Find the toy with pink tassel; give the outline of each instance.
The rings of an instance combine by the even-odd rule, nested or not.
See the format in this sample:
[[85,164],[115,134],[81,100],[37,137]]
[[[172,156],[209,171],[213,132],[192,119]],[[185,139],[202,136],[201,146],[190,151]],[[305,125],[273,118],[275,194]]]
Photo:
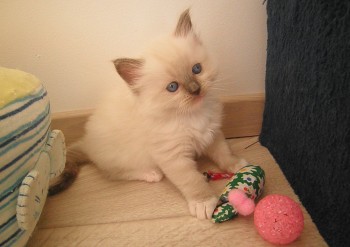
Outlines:
[[232,219],[238,215],[248,216],[254,212],[254,224],[259,234],[267,241],[274,244],[288,244],[294,241],[301,235],[304,225],[304,219],[302,211],[299,205],[289,197],[281,195],[269,195],[264,198],[255,206],[255,200],[259,198],[262,194],[265,182],[265,172],[260,166],[249,165],[240,169],[230,180],[227,184],[221,196],[217,206],[212,216],[212,222],[219,223]]

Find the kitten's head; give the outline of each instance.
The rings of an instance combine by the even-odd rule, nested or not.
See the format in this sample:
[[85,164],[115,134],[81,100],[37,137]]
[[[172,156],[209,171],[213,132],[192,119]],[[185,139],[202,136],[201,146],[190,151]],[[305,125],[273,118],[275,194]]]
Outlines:
[[151,110],[181,114],[182,113],[190,113],[196,110],[202,106],[204,101],[210,99],[213,94],[214,85],[217,72],[216,68],[210,60],[202,43],[193,30],[189,10],[185,10],[180,17],[174,33],[155,42],[145,54],[142,59],[136,59],[122,58],[114,61],[115,66],[119,74],[130,87],[133,92],[143,104]]

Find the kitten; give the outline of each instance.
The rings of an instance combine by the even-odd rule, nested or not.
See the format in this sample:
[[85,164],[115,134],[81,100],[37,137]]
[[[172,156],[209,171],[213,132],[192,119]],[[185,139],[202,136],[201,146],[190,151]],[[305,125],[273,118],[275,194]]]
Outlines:
[[50,194],[54,194],[64,189],[70,185],[78,174],[78,164],[85,162],[84,154],[112,179],[141,180],[149,182],[158,182],[165,176],[180,190],[188,202],[190,213],[200,219],[210,218],[218,200],[213,190],[197,169],[195,158],[201,155],[207,155],[223,170],[234,171],[247,163],[243,159],[238,158],[232,154],[220,129],[222,106],[215,94],[217,72],[198,36],[193,32],[189,10],[185,10],[180,17],[174,33],[168,37],[157,41],[144,55],[142,59],[121,58],[114,61],[115,68],[123,80],[128,84],[128,88],[111,91],[98,106],[86,125],[86,133],[82,140],[70,147],[68,151],[66,168],[59,182],[50,188]]

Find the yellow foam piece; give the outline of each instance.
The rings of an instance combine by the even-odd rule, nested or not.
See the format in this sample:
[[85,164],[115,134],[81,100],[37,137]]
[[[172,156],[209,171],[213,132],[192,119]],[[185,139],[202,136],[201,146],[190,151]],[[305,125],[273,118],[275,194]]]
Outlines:
[[0,67],[0,108],[4,107],[11,102],[21,98],[32,93],[36,88],[40,86],[40,82],[38,78],[33,75],[19,70]]

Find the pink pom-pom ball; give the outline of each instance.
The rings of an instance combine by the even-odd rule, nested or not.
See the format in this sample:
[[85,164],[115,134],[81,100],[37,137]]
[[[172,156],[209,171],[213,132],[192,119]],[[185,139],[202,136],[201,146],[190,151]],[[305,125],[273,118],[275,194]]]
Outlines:
[[271,243],[276,244],[288,244],[292,242],[298,238],[301,234],[303,230],[304,226],[304,217],[301,209],[299,205],[289,197],[281,195],[268,195],[260,201],[257,205],[255,209],[254,218],[254,223],[257,230],[260,235],[266,240]]
[[254,210],[255,206],[254,201],[247,196],[242,190],[236,189],[234,189],[230,191],[228,195],[228,199],[231,205],[234,206],[234,207],[238,213],[244,216],[250,215]]

